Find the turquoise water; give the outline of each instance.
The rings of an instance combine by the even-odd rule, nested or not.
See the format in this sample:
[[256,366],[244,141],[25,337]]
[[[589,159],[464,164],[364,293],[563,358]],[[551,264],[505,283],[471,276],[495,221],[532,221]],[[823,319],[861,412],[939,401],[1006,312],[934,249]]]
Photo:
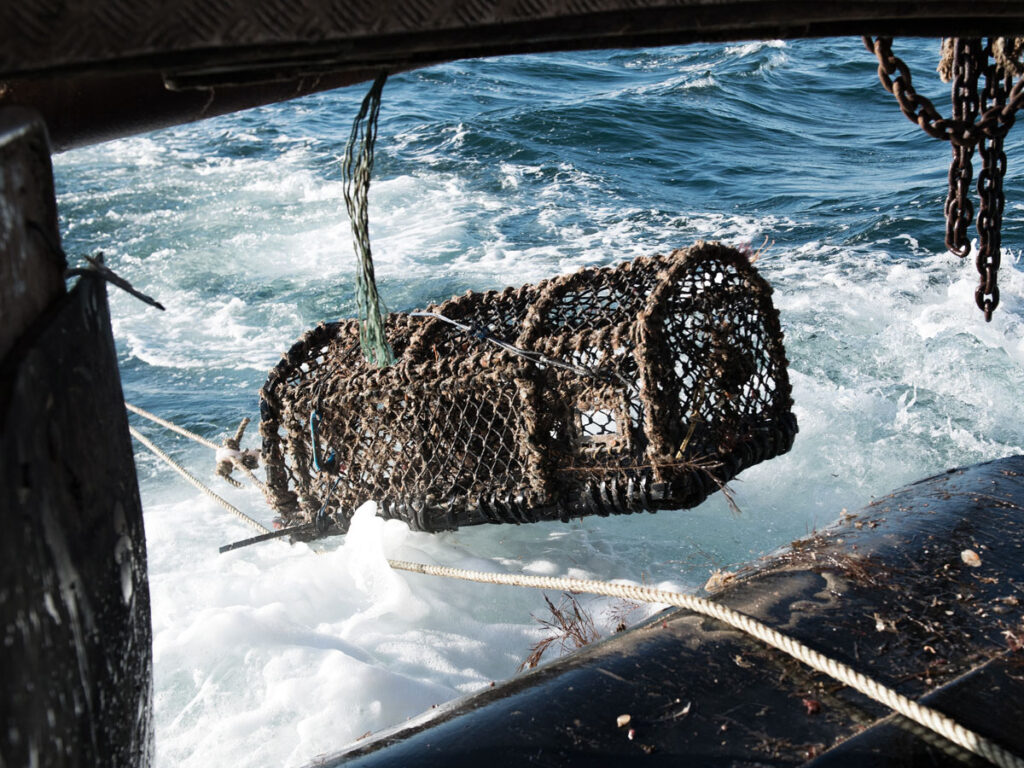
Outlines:
[[[716,498],[696,510],[513,528],[485,527],[431,537],[361,516],[350,535],[315,555],[308,547],[271,543],[219,557],[216,547],[250,533],[139,448],[137,462],[145,509],[153,594],[158,765],[295,765],[512,674],[538,636],[541,594],[393,575],[382,562],[385,555],[495,570],[624,579],[695,590],[715,568],[730,568],[765,553],[902,484],[942,469],[1024,451],[1024,429],[1018,403],[1024,376],[1024,324],[1022,127],[1010,134],[1001,306],[989,325],[973,305],[974,265],[944,253],[942,211],[949,149],[907,121],[878,83],[872,58],[854,38],[577,53],[466,61],[394,76],[384,90],[370,222],[380,290],[392,310],[407,310],[471,289],[497,288],[714,239],[764,249],[757,265],[773,285],[784,328],[801,431],[792,453],[747,471],[733,484],[741,515]],[[110,266],[169,308],[160,314],[117,292],[110,297],[126,399],[218,441],[245,416],[257,416],[257,389],[279,356],[307,327],[353,313],[354,258],[341,193],[339,157],[365,88],[356,87],[60,155],[55,162],[65,248],[71,255],[103,251]],[[948,90],[933,75],[938,41],[912,41],[898,48],[914,69],[916,85],[948,113]],[[146,427],[176,458],[208,477],[213,465],[206,449]],[[265,522],[272,517],[256,494],[219,484],[217,491]],[[587,600],[604,632],[612,628],[621,605]]]

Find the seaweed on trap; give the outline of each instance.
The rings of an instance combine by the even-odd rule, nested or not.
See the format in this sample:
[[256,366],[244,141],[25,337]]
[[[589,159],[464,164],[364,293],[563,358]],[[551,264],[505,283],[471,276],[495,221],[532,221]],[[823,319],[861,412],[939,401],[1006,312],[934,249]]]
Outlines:
[[421,313],[393,313],[385,329],[397,363],[379,369],[362,360],[356,320],[322,324],[306,333],[271,372],[261,392],[261,430],[270,501],[288,526],[307,524],[305,536],[344,533],[353,510],[368,498],[378,501],[380,516],[405,520],[414,530],[437,531],[484,523],[520,523],[696,506],[742,470],[790,449],[797,429],[778,314],[771,302],[771,289],[740,250],[703,241],[665,256],[643,257],[614,267],[587,268],[533,285],[461,296]]

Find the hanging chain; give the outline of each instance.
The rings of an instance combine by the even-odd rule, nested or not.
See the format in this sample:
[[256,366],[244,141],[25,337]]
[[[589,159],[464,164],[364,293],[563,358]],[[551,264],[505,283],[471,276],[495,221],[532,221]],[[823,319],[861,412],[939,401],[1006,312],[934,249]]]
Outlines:
[[[977,222],[979,237],[979,250],[976,263],[981,279],[975,295],[976,302],[988,321],[999,302],[999,292],[997,284],[997,273],[1000,265],[1001,227],[1005,200],[1003,185],[1007,162],[1003,146],[1005,133],[995,136],[982,138],[979,147],[984,167],[978,176],[978,190],[980,205]],[[1004,109],[1012,79],[1010,75],[1002,73],[994,62],[985,67],[985,88],[983,96],[985,110]]]
[[[959,257],[966,257],[970,252],[971,246],[967,231],[974,214],[974,208],[969,196],[973,173],[972,158],[974,151],[973,136],[967,138],[964,134],[956,133],[949,136],[952,147],[952,159],[949,171],[949,190],[945,205],[946,225],[945,245],[948,249]],[[959,125],[973,126],[978,116],[980,103],[978,92],[981,41],[977,39],[967,39],[957,38],[954,43],[952,99],[953,105],[953,118]]]
[[[947,248],[958,256],[965,257],[972,248],[966,231],[975,210],[967,195],[973,175],[972,158],[976,147],[982,158],[983,167],[978,177],[979,210],[976,224],[980,243],[977,260],[980,282],[975,300],[989,322],[999,300],[997,274],[1000,263],[1001,228],[1004,198],[1002,185],[1007,163],[1002,141],[1014,123],[1017,110],[1024,106],[1024,77],[1013,84],[1009,68],[990,61],[995,41],[991,38],[987,46],[978,38],[958,38],[953,41],[952,91],[953,113],[951,118],[943,118],[930,100],[915,91],[908,66],[892,52],[892,39],[863,37],[865,45],[879,60],[878,75],[884,87],[896,98],[902,112],[931,136],[951,142],[953,156],[949,173],[949,192],[945,203]],[[979,96],[979,80],[985,75],[985,91]]]

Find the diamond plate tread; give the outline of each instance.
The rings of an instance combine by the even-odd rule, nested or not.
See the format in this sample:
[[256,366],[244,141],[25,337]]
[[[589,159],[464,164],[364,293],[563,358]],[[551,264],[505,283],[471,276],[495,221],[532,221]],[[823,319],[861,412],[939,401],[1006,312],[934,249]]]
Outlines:
[[324,72],[348,67],[443,60],[492,53],[771,36],[810,36],[824,34],[892,33],[894,27],[921,34],[996,26],[1001,34],[1024,30],[1024,7],[1008,0],[978,0],[967,5],[958,0],[924,0],[911,4],[887,0],[819,0],[494,0],[406,0],[389,4],[378,0],[63,0],[10,0],[0,5],[0,76],[12,77],[94,69],[122,71],[217,67],[234,72],[277,57],[292,59],[308,54],[317,59]]
[[391,5],[375,0],[185,0],[158,3],[152,0],[117,0],[91,3],[54,0],[24,0],[6,3],[0,11],[0,29],[7,30],[0,51],[0,72],[12,74],[41,69],[147,57],[175,52],[202,51],[217,48],[311,44],[392,35],[473,28],[514,23],[671,5],[667,0],[564,0],[555,3],[538,0],[409,0]]

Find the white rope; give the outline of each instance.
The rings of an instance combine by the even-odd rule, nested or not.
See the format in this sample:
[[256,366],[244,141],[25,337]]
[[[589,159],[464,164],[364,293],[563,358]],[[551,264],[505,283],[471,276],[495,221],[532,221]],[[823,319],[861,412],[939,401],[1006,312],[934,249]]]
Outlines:
[[[223,458],[231,461],[235,468],[242,472],[266,495],[268,491],[267,486],[241,461],[241,453],[237,456],[224,453],[225,448],[204,437],[188,430],[158,416],[140,407],[131,404],[126,401],[125,406],[127,410],[188,438],[215,451],[218,460]],[[244,487],[240,482],[229,476],[223,476],[226,481],[238,488]]]
[[125,407],[130,411],[181,435],[185,436],[215,451],[222,447],[208,439],[175,424],[139,407],[125,401]]
[[270,533],[270,530],[254,519],[250,517],[221,497],[195,477],[168,455],[133,427],[129,425],[129,430],[132,436],[171,467],[194,486],[208,495],[221,506],[242,521],[262,534]]
[[[269,495],[269,490],[265,483],[256,476],[250,468],[243,463],[240,457],[232,457],[234,468],[239,470],[248,477],[251,482],[265,495]],[[234,478],[226,477],[224,478],[230,481]]]
[[388,560],[392,568],[411,572],[479,582],[602,595],[641,602],[671,605],[717,619],[778,649],[809,666],[851,687],[1001,768],[1024,768],[1024,760],[939,712],[910,699],[845,665],[764,624],[749,616],[712,601],[692,595],[643,587],[580,579],[491,573],[408,562]]

